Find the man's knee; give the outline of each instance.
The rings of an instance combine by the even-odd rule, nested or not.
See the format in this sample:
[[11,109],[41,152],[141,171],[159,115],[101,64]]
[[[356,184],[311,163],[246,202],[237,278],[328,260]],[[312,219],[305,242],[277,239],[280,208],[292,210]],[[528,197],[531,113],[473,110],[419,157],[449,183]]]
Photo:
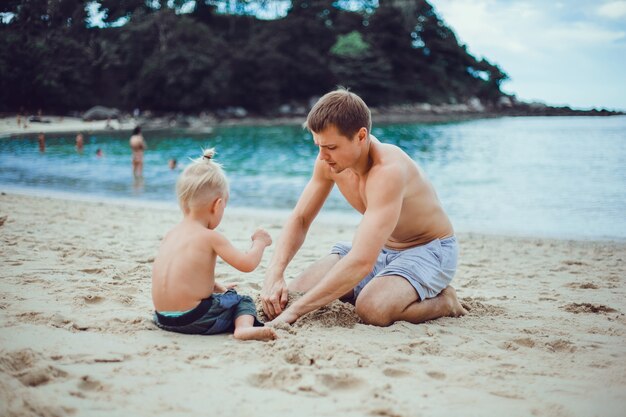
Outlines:
[[383,327],[391,325],[395,320],[393,311],[389,305],[389,301],[385,300],[381,297],[369,296],[360,296],[356,301],[355,307],[356,313],[362,321],[366,324]]

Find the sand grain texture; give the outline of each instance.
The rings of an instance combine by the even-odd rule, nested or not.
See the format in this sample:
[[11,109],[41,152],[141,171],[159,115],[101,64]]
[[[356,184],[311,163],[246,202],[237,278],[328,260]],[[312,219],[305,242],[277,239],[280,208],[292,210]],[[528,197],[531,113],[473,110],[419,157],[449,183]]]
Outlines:
[[[459,296],[472,311],[462,319],[446,318],[420,325],[401,322],[384,329],[360,324],[352,306],[338,302],[308,316],[294,326],[278,330],[280,338],[272,342],[238,342],[228,335],[204,337],[179,335],[158,330],[151,321],[150,270],[161,237],[181,218],[177,211],[4,194],[0,199],[0,416],[187,416],[191,415],[356,416],[447,416],[451,415],[512,416],[621,416],[626,408],[626,291],[625,278],[626,243],[584,242],[461,234],[461,262],[455,283]],[[308,239],[285,274],[291,278],[327,251],[336,240],[351,240],[351,226],[315,223]],[[276,240],[284,217],[252,216],[227,211],[222,230],[239,248],[246,248],[253,229],[264,225]],[[243,275],[219,262],[217,278],[225,283],[239,282],[239,291],[257,298],[270,254],[266,253],[258,271]]]

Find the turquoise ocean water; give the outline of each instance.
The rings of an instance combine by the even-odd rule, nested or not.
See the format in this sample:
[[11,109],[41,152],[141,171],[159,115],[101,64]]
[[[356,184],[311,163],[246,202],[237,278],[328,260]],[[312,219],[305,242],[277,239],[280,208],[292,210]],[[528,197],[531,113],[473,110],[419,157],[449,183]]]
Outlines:
[[[533,117],[492,119],[440,124],[403,124],[374,126],[373,132],[381,141],[395,144],[402,148],[422,167],[436,187],[438,194],[458,231],[570,238],[626,240],[626,116],[612,117]],[[237,127],[219,128],[211,135],[189,135],[172,132],[147,133],[148,150],[145,159],[144,182],[134,181],[131,173],[128,134],[87,134],[84,152],[79,155],[74,148],[74,135],[47,135],[46,153],[39,153],[36,138],[0,139],[0,189],[33,191],[44,194],[57,192],[98,199],[119,199],[176,204],[174,186],[179,171],[168,170],[167,161],[172,157],[184,164],[192,157],[200,156],[202,147],[216,147],[218,154],[216,159],[224,165],[231,183],[230,205],[235,207],[288,210],[293,207],[308,180],[317,151],[309,134],[297,126],[281,127]],[[344,214],[352,211],[335,189],[327,202],[324,211]],[[99,147],[105,155],[100,159],[94,154]]]

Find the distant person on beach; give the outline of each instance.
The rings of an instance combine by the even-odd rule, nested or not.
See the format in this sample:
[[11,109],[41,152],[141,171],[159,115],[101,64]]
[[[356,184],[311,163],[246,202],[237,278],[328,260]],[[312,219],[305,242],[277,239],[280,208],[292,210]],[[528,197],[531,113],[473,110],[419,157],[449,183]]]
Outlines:
[[45,136],[43,132],[41,132],[40,134],[39,132],[38,139],[39,151],[43,153],[44,151],[45,153],[46,145],[45,140]]
[[172,170],[176,169],[177,165],[177,160],[174,158],[173,158],[168,161],[168,166],[170,170]]
[[129,141],[132,153],[132,163],[133,175],[136,177],[141,177],[143,173],[143,167],[144,151],[146,148],[146,144],[141,132],[141,128],[138,126],[134,128],[134,129],[131,137]]
[[[371,134],[371,112],[361,98],[347,90],[339,89],[323,96],[309,112],[305,125],[312,133],[315,144],[319,149],[312,176],[285,225],[266,273],[261,299],[264,313],[274,321],[292,323],[305,314],[338,299],[354,302],[357,315],[367,324],[387,326],[399,320],[418,323],[446,316],[459,316],[466,313],[450,283],[457,268],[458,246],[451,222],[442,207],[433,187],[417,164],[399,147],[381,142]],[[330,254],[313,264],[287,287],[283,273],[305,240],[308,229],[335,185],[351,205],[363,215],[352,242],[337,243],[331,250]],[[286,309],[288,290],[306,293]]]
[[161,329],[180,333],[209,335],[234,331],[234,338],[244,340],[271,340],[276,338],[276,332],[258,321],[255,305],[250,297],[237,294],[233,285],[222,285],[215,281],[215,264],[218,256],[224,261],[242,272],[251,272],[259,265],[265,248],[272,243],[270,235],[261,228],[253,232],[251,248],[246,252],[239,251],[220,233],[214,230],[221,222],[229,196],[228,183],[221,166],[212,159],[215,153],[212,149],[204,152],[203,156],[188,166],[179,177],[176,187],[179,203],[184,215],[183,220],[170,231],[163,240],[153,265],[152,282],[152,296],[155,309],[155,322]]
[[82,133],[78,133],[76,136],[76,142],[75,147],[78,153],[82,153],[82,152],[84,148],[84,137]]

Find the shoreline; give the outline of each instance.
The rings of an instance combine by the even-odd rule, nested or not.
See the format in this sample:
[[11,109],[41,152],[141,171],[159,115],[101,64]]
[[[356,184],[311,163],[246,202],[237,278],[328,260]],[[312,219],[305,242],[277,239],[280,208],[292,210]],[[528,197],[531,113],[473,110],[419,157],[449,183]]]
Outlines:
[[[114,197],[81,194],[61,191],[30,188],[13,187],[0,184],[0,194],[12,195],[64,201],[82,202],[97,205],[109,205],[134,209],[153,209],[161,211],[174,211],[179,213],[179,208],[175,202],[161,202],[154,200],[134,198]],[[466,230],[462,228],[456,230],[456,235],[472,235],[484,237],[524,239],[530,240],[535,239],[543,239],[561,242],[620,243],[626,243],[626,237],[614,236],[591,236],[571,234],[557,236],[548,234],[517,233],[513,231],[488,231]],[[355,211],[328,210],[322,209],[315,221],[322,224],[335,225],[341,224],[356,228],[362,217]],[[240,216],[251,216],[266,219],[279,218],[285,221],[292,209],[267,208],[254,208],[239,206],[228,206],[228,212]]]
[[135,125],[134,121],[130,120],[122,122],[115,119],[110,122],[111,127],[107,127],[107,121],[91,121],[87,122],[75,117],[47,116],[43,116],[43,119],[49,121],[44,123],[40,122],[28,122],[26,129],[23,121],[20,127],[17,125],[16,116],[9,117],[4,117],[0,118],[0,139],[5,138],[20,138],[39,134],[39,133],[60,135],[67,134],[76,134],[80,132],[87,134],[92,133],[131,132]]
[[[93,204],[98,206],[107,205],[132,209],[148,209],[166,212],[176,211],[180,216],[180,210],[176,202],[161,202],[153,200],[143,199],[89,195],[51,190],[43,190],[32,188],[13,187],[0,184],[0,195],[11,195],[53,200]],[[467,230],[455,228],[455,235],[464,236],[479,236],[484,238],[536,240],[540,239],[558,242],[614,243],[618,244],[626,243],[626,237],[614,236],[590,236],[570,234],[558,236],[547,234],[516,233],[512,231]],[[326,210],[322,209],[313,223],[328,225],[340,225],[350,227],[355,231],[360,221],[361,217],[356,211]],[[238,217],[254,217],[262,219],[280,219],[282,225],[286,220],[292,210],[275,208],[254,208],[239,206],[228,206],[228,213]]]
[[[161,238],[178,220],[178,212],[5,194],[0,196],[0,285],[3,295],[0,302],[0,414],[9,416],[124,415],[164,417],[206,413],[207,402],[214,413],[290,417],[297,408],[301,417],[364,416],[461,415],[474,412],[486,417],[506,414],[548,416],[621,416],[626,405],[626,352],[622,343],[626,334],[626,283],[623,278],[626,244],[463,235],[458,270],[453,282],[460,299],[472,309],[463,318],[443,318],[417,325],[400,321],[384,329],[360,323],[352,305],[337,301],[286,329],[277,329],[279,339],[268,343],[235,341],[231,335],[191,336],[161,331],[152,322],[150,271]],[[352,227],[314,223],[302,248],[285,271],[288,281],[326,253],[335,241],[351,239]],[[259,269],[244,275],[218,261],[216,272],[220,283],[238,283],[238,292],[257,298],[274,245],[264,255]],[[250,234],[263,219],[251,214],[227,213],[220,228],[237,248],[248,248]],[[264,226],[276,241],[282,225],[277,217]]]
[[[146,132],[177,130],[192,134],[212,134],[214,128],[238,126],[301,126],[306,119],[306,115],[295,115],[270,117],[253,115],[241,117],[218,118],[214,116],[196,117],[191,115],[177,116],[172,114],[159,117],[126,118],[121,122],[114,118],[108,128],[106,121],[84,121],[80,118],[59,116],[42,116],[49,123],[29,122],[27,130],[17,125],[16,115],[0,117],[0,138],[19,138],[40,133],[48,133],[58,135],[84,133],[128,133],[138,124]],[[424,111],[421,106],[409,106],[391,111],[372,109],[372,119],[375,124],[404,124],[408,123],[425,124],[453,123],[477,120],[513,117],[609,117],[626,115],[626,112],[602,110],[574,110],[567,108],[540,107],[519,109],[513,108],[500,111],[480,111],[454,110],[455,107],[467,105],[448,105],[453,109],[439,109],[435,106],[429,106],[430,110]]]

